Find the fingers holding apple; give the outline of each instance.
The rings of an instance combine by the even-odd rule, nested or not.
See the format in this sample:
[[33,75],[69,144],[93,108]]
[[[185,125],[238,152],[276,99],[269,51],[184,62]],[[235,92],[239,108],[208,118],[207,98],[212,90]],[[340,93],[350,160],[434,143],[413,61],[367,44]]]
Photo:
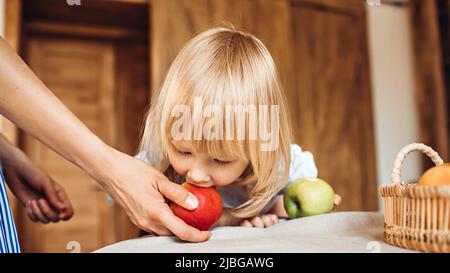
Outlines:
[[173,213],[187,224],[196,228],[202,231],[207,231],[215,224],[222,214],[223,207],[222,206],[222,201],[219,194],[214,187],[198,187],[194,185],[187,183],[183,183],[182,186],[192,193],[197,198],[198,202],[198,206],[193,210],[188,210],[174,202],[170,202],[169,206]]
[[245,227],[246,227],[267,228],[278,223],[278,216],[274,214],[264,214],[266,215],[257,216],[247,219],[243,220],[239,225]]

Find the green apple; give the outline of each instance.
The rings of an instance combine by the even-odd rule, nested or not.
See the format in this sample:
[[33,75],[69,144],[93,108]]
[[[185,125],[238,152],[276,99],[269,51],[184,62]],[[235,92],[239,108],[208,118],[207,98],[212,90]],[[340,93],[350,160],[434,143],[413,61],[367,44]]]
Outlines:
[[296,218],[323,214],[331,212],[334,202],[334,190],[328,183],[323,180],[318,178],[310,179],[303,178],[290,183],[284,193],[284,205],[288,215],[292,218]]

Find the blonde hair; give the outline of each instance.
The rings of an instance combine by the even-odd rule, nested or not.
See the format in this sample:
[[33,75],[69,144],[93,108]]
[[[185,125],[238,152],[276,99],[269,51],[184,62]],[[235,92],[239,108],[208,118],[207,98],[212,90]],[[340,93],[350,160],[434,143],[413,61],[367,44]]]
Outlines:
[[[289,172],[291,134],[286,101],[275,64],[269,52],[260,40],[250,34],[227,27],[215,27],[202,32],[189,41],[178,54],[171,66],[159,93],[154,94],[151,106],[146,119],[145,127],[140,147],[140,152],[152,166],[167,174],[167,170],[172,170],[168,158],[167,151],[171,144],[170,131],[175,121],[171,113],[175,105],[186,105],[193,110],[194,98],[200,98],[201,108],[207,105],[218,105],[222,107],[229,105],[278,105],[279,113],[278,148],[271,151],[261,151],[261,139],[251,140],[191,140],[194,149],[218,158],[239,157],[248,160],[249,166],[239,183],[247,189],[249,200],[230,211],[234,216],[242,218],[257,215],[261,210],[286,184]],[[205,124],[210,118],[198,115],[193,117],[193,122],[201,122]],[[248,137],[250,125],[247,118],[245,123]]]

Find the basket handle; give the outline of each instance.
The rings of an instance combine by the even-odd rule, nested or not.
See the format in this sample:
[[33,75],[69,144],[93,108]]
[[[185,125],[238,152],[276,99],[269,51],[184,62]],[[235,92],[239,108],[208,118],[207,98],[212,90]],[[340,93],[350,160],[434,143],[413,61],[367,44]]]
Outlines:
[[443,164],[443,161],[436,151],[435,151],[430,147],[420,143],[413,143],[408,145],[401,149],[396,158],[394,162],[391,178],[393,184],[398,184],[402,183],[401,180],[401,167],[404,160],[406,156],[410,153],[415,151],[419,151],[427,155],[434,162],[436,166]]

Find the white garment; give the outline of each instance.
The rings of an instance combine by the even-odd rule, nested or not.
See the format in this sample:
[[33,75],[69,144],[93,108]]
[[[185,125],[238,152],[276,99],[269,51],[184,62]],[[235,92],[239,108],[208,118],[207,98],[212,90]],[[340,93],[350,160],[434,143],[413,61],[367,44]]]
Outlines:
[[[312,153],[307,151],[302,151],[302,148],[296,144],[291,144],[290,149],[291,161],[289,169],[289,173],[288,182],[283,190],[287,187],[288,184],[301,178],[317,178],[318,173]],[[242,187],[236,184],[231,184],[217,189],[222,199],[224,209],[225,208],[233,208],[247,201],[248,200],[247,191]],[[276,196],[261,210],[260,214],[265,214],[272,208],[276,200]],[[283,162],[280,162],[279,170],[283,170]]]
[[[312,153],[306,151],[302,151],[302,148],[296,144],[291,144],[290,149],[291,161],[289,171],[288,184],[300,178],[316,178],[318,174],[318,171],[316,167]],[[222,200],[223,206],[225,208],[234,208],[248,200],[247,192],[245,188],[236,184],[231,184],[226,186],[217,188]],[[267,213],[272,207],[275,201],[275,197],[262,209],[261,214]],[[150,163],[146,156],[146,152],[141,152],[135,157],[149,163]],[[279,168],[283,170],[283,162],[280,162]]]

